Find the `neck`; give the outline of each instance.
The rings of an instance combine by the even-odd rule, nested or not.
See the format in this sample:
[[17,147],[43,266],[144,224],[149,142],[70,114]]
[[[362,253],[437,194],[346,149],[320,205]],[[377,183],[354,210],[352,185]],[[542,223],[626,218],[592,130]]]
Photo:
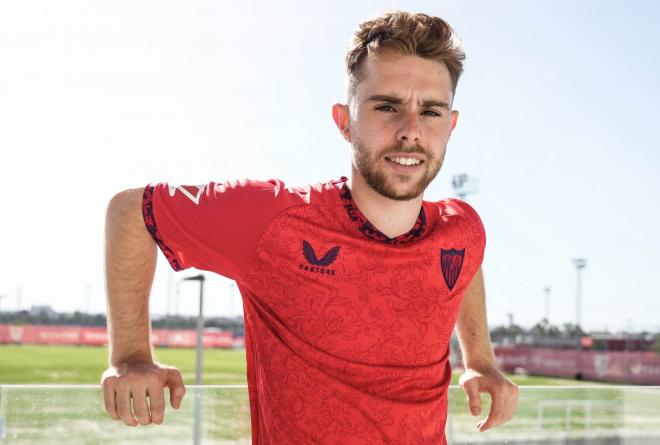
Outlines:
[[411,230],[418,219],[422,204],[423,195],[408,201],[399,201],[388,198],[380,194],[367,184],[362,176],[353,169],[351,177],[347,183],[355,204],[362,213],[377,229],[390,238],[394,238]]

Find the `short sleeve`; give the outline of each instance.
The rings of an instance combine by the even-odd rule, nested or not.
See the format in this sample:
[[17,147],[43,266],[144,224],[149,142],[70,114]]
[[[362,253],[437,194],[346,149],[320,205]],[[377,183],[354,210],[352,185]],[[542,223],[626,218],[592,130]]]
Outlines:
[[451,213],[460,218],[460,229],[467,251],[472,253],[469,257],[471,262],[475,264],[475,271],[480,267],[483,261],[484,257],[486,242],[486,234],[484,226],[480,217],[473,207],[466,202],[455,198],[451,198],[446,201],[448,205],[447,209],[451,209]]
[[143,195],[142,211],[145,225],[173,269],[179,271],[192,267],[202,270],[211,271],[235,280],[241,281],[250,265],[261,235],[268,224],[279,212],[296,203],[295,195],[289,193],[282,182],[278,180],[259,181],[253,180],[241,180],[206,184],[195,186],[182,185],[174,186],[166,183],[150,184],[146,186]]
[[469,226],[472,230],[476,243],[481,246],[482,251],[485,247],[486,241],[486,232],[482,220],[474,208],[466,202],[458,199],[451,199],[452,203],[462,211],[466,216],[469,222]]

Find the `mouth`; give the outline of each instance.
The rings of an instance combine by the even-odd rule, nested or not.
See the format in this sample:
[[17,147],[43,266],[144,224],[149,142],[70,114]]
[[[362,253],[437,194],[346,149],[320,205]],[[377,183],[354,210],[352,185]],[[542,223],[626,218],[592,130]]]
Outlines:
[[413,173],[422,169],[422,165],[424,164],[424,161],[416,157],[408,156],[393,156],[389,157],[384,157],[390,167],[397,172],[402,173]]

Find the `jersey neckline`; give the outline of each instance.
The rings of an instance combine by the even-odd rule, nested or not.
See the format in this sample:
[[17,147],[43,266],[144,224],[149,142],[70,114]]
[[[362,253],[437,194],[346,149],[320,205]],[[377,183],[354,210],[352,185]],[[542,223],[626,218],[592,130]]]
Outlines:
[[331,181],[337,190],[341,201],[349,219],[354,227],[367,238],[393,246],[407,245],[421,238],[425,232],[427,227],[427,221],[423,203],[422,205],[417,220],[414,225],[408,232],[393,238],[388,237],[372,224],[358,208],[353,199],[350,191],[347,185],[348,178],[343,176],[338,180]]

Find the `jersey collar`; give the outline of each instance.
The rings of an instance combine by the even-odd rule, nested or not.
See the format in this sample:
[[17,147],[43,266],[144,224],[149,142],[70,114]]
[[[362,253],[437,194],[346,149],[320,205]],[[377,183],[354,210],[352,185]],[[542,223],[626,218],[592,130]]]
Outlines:
[[420,238],[424,234],[427,225],[424,207],[422,204],[418,218],[414,225],[409,231],[394,238],[390,238],[369,222],[356,205],[346,183],[349,178],[342,176],[340,180],[332,181],[338,189],[340,198],[349,218],[358,231],[368,238],[387,244],[395,246],[404,245],[408,244]]

